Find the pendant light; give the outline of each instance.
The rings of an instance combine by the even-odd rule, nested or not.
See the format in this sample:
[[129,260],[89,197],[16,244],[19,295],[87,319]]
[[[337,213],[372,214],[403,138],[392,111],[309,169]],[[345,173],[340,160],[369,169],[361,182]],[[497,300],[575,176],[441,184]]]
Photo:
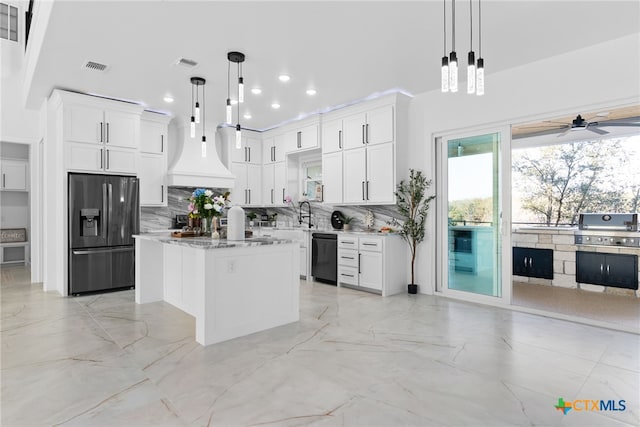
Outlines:
[[471,94],[475,93],[476,89],[476,73],[475,54],[473,50],[473,28],[472,21],[473,23],[472,14],[472,0],[469,1],[470,9],[470,50],[468,54],[467,80],[467,93]]
[[478,0],[479,18],[479,57],[477,62],[476,79],[476,95],[480,96],[484,95],[485,87],[484,65],[484,61],[482,57],[481,44],[481,0]]
[[449,61],[448,57],[446,53],[446,0],[443,0],[443,55],[441,64],[441,91],[444,93],[449,91]]
[[455,49],[455,0],[452,0],[452,50],[449,56],[449,87],[451,92],[458,92],[458,70],[457,55]]
[[[233,62],[237,64],[238,92],[237,115],[238,121],[236,125],[236,136],[235,147],[240,150],[241,146],[241,138],[240,111],[240,105],[244,100],[244,81],[242,75],[241,66],[245,59],[244,53],[232,51],[233,52],[228,52],[227,56],[229,63]],[[230,99],[228,96],[227,101],[227,123],[231,122],[229,106],[230,108]],[[228,75],[228,86],[229,84],[229,73]]]
[[[196,124],[202,122],[202,138],[201,147],[202,157],[206,157],[206,147],[205,124],[205,86],[206,80],[201,77],[191,77],[190,81],[192,85],[192,106],[193,104],[193,94],[194,88],[196,93],[196,102],[190,122],[190,137],[195,138]],[[200,106],[199,99],[200,87],[202,91],[202,109]]]
[[191,105],[192,107],[192,112],[190,120],[190,136],[191,138],[195,138],[195,126],[194,105],[193,101],[194,99],[194,85],[192,81]]

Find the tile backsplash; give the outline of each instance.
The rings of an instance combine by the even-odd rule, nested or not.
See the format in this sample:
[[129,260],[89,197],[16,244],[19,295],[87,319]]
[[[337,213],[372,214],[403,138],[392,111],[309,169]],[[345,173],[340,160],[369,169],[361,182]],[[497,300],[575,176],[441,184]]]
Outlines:
[[[330,217],[333,211],[338,210],[344,215],[355,217],[351,227],[355,230],[365,229],[364,219],[368,210],[374,214],[374,230],[387,225],[392,218],[401,219],[395,205],[347,206],[340,206],[310,201],[313,218],[311,223],[319,229],[331,229]],[[169,229],[172,224],[172,219],[178,214],[187,214],[188,200],[195,188],[181,187],[168,187],[168,207],[141,207],[140,228],[141,232],[152,230]],[[294,207],[260,208],[245,208],[245,212],[254,212],[259,215],[277,213],[278,224],[286,226],[298,225],[299,206]],[[227,190],[213,188],[214,194],[222,194]]]

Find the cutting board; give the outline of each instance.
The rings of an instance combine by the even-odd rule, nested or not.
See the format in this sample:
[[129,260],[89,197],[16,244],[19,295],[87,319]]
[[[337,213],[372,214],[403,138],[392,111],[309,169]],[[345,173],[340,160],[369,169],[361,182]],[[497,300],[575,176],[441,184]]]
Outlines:
[[172,237],[180,238],[185,237],[193,237],[200,236],[200,234],[197,234],[193,231],[173,231],[171,234]]

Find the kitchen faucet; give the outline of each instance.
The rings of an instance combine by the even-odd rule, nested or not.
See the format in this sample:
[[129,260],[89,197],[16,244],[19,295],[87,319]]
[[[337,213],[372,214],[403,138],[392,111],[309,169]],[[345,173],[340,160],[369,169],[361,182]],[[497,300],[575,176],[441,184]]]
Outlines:
[[[311,216],[311,206],[309,202],[307,201],[302,201],[299,206],[300,210],[299,211],[299,224],[301,225],[303,221],[303,218],[308,218],[308,227],[312,229]],[[303,212],[302,208],[304,204],[306,204],[308,208],[307,214],[303,215]]]

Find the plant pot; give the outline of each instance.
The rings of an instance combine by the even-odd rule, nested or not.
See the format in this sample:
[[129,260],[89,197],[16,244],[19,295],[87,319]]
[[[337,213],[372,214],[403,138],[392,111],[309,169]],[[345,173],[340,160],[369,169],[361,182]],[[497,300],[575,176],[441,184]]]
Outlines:
[[344,224],[343,227],[344,231],[350,231],[351,229],[351,225],[349,224]]
[[418,285],[416,284],[408,284],[408,293],[411,294],[417,294],[418,289]]

